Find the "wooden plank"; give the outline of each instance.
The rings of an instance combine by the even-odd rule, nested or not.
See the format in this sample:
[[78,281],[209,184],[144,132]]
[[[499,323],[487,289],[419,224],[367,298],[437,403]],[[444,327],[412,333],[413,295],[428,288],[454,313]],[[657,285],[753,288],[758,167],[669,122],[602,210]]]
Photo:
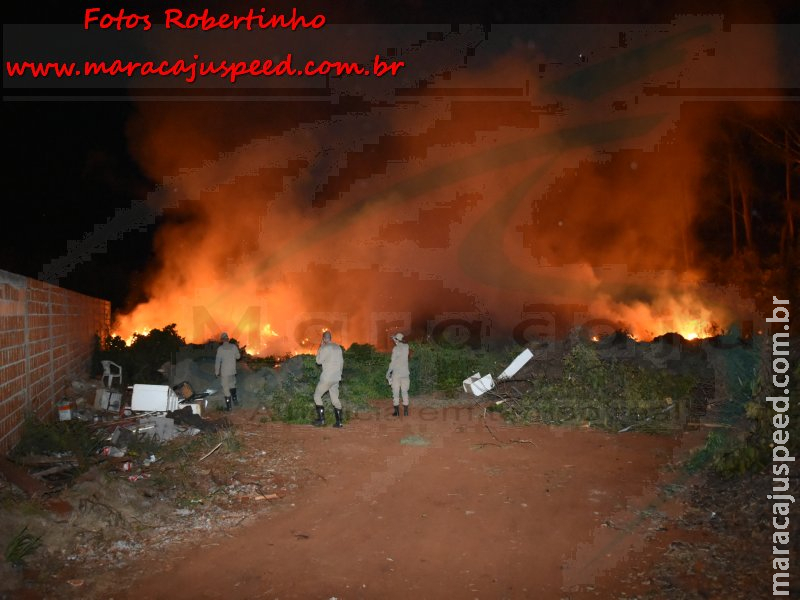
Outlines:
[[49,491],[48,486],[43,482],[29,475],[27,471],[8,460],[5,456],[0,456],[0,473],[11,483],[19,488],[28,495],[33,497],[43,495]]
[[79,462],[75,457],[56,457],[33,455],[31,456],[27,456],[15,458],[13,462],[20,465],[31,466],[38,466],[53,465],[68,464],[74,466],[78,466]]
[[[51,489],[43,482],[29,475],[27,471],[16,465],[10,461],[4,456],[0,456],[0,473],[12,484],[16,486],[29,496],[33,498],[43,497]],[[56,499],[46,499],[43,504],[46,508],[52,512],[61,515],[65,515],[73,510],[71,504],[64,500]]]

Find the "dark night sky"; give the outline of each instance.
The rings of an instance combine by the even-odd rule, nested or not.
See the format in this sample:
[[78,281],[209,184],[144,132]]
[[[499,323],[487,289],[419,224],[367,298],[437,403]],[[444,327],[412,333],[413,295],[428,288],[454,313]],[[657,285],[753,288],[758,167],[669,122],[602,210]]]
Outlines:
[[[0,243],[0,268],[36,278],[46,263],[67,251],[69,240],[81,240],[93,227],[146,196],[153,187],[128,152],[127,126],[134,107],[122,93],[112,100],[92,101],[75,98],[63,102],[42,96],[32,101],[20,101],[26,90],[4,90],[6,203],[14,208],[18,216],[3,219],[5,232]],[[747,2],[687,2],[666,4],[661,1],[608,3],[611,8],[602,8],[595,2],[521,2],[501,0],[478,3],[452,2],[378,2],[362,0],[355,2],[317,2],[271,3],[267,6],[277,12],[284,6],[324,12],[329,22],[395,23],[430,22],[530,23],[565,22],[602,23],[627,22],[659,22],[681,12],[721,11],[745,22],[797,22],[792,2],[753,3]],[[151,248],[155,226],[127,233],[122,240],[111,241],[107,249],[79,266],[60,282],[63,286],[111,300],[118,308],[152,257]],[[51,1],[6,5],[5,23],[67,23],[80,21],[84,5]],[[103,3],[103,8],[124,7],[131,11],[158,13],[163,7],[198,6],[194,3],[132,2]],[[236,2],[225,2],[225,10],[234,12]],[[747,16],[735,7],[747,6]],[[245,8],[258,3],[239,2]]]

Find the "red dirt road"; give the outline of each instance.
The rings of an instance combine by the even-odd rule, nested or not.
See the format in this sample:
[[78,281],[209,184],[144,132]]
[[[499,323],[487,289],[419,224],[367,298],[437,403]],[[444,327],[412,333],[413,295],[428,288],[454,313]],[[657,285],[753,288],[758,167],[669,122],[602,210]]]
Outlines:
[[633,433],[610,435],[587,429],[567,430],[542,426],[512,427],[478,409],[413,409],[409,418],[392,418],[385,408],[380,415],[349,421],[343,430],[274,424],[249,425],[265,451],[292,452],[299,468],[309,474],[303,483],[272,504],[271,510],[219,535],[173,549],[165,556],[147,558],[127,567],[131,580],[122,591],[119,580],[95,583],[98,597],[139,599],[284,598],[565,598],[593,583],[641,543],[641,511],[670,509],[658,496],[660,469],[689,447],[691,436],[655,436]]

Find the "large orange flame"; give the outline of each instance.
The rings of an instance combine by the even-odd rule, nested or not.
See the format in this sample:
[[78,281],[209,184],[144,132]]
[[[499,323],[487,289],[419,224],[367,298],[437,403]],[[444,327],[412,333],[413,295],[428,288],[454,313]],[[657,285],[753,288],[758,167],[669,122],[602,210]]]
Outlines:
[[[403,330],[459,312],[468,321],[488,314],[492,333],[512,331],[527,304],[581,305],[589,318],[605,319],[644,341],[673,331],[688,339],[704,337],[727,324],[733,313],[701,289],[701,276],[685,282],[684,274],[704,269],[693,226],[703,211],[701,184],[708,168],[706,148],[714,103],[687,104],[681,97],[642,94],[642,85],[670,87],[677,81],[700,87],[727,84],[725,75],[737,71],[714,66],[735,64],[736,43],[717,44],[718,36],[731,36],[716,17],[699,28],[694,18],[660,29],[628,32],[629,48],[599,43],[591,63],[569,64],[533,44],[510,44],[501,36],[472,30],[451,37],[476,35],[485,60],[428,74],[437,87],[482,91],[478,96],[421,94],[410,100],[395,95],[396,82],[374,81],[376,88],[362,90],[368,110],[338,106],[334,117],[288,120],[276,129],[273,105],[252,103],[245,112],[238,103],[143,103],[131,134],[145,171],[163,185],[170,209],[158,235],[159,269],[148,283],[149,302],[118,318],[115,330],[122,336],[173,323],[188,342],[203,343],[226,331],[254,354],[312,351],[318,343],[320,327],[328,326],[339,343],[385,343],[388,329]],[[768,57],[770,41],[755,35],[743,57]],[[653,64],[627,58],[646,49]],[[770,70],[758,67],[766,82]]]

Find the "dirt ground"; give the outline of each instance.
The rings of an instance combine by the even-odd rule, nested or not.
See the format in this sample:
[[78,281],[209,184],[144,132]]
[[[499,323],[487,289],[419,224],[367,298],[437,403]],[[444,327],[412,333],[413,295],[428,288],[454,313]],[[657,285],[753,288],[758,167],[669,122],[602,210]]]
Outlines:
[[[376,411],[350,420],[343,429],[265,422],[256,411],[241,409],[231,414],[242,448],[226,456],[221,449],[202,462],[187,466],[195,475],[218,483],[217,490],[237,491],[197,500],[195,505],[163,511],[152,480],[129,481],[120,473],[119,484],[151,502],[136,518],[120,514],[119,527],[128,529],[124,540],[88,535],[82,525],[80,548],[50,554],[20,571],[4,570],[4,598],[202,599],[495,598],[571,599],[598,598],[756,598],[769,582],[748,571],[725,572],[732,564],[721,554],[728,545],[758,545],[718,526],[722,517],[703,502],[714,496],[709,482],[689,475],[678,465],[703,443],[707,431],[698,428],[673,435],[609,434],[586,428],[568,429],[543,426],[514,427],[478,407],[440,407],[413,398],[409,417],[392,417],[389,403],[376,405]],[[743,503],[721,485],[718,497]],[[63,527],[78,527],[75,515],[61,518]],[[73,500],[77,512],[88,510],[87,502]]]

